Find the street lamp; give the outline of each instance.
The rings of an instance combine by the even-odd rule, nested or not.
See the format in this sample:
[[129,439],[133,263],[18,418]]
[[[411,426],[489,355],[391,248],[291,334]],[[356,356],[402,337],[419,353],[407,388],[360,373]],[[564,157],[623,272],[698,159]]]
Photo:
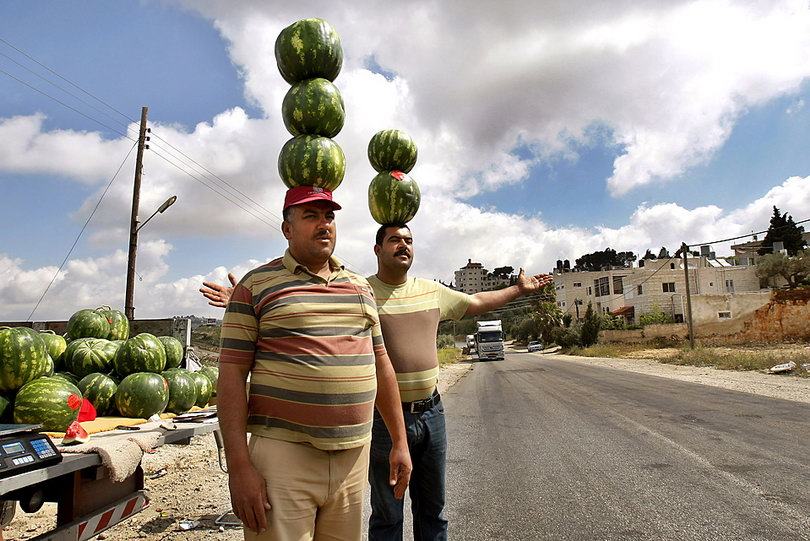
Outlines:
[[[126,317],[131,321],[134,319],[134,280],[138,233],[156,214],[163,212],[176,202],[177,196],[173,195],[166,200],[148,219],[138,226],[137,217],[132,221],[130,232],[130,242],[128,258],[126,285],[125,310]],[[133,215],[137,212],[133,208]]]

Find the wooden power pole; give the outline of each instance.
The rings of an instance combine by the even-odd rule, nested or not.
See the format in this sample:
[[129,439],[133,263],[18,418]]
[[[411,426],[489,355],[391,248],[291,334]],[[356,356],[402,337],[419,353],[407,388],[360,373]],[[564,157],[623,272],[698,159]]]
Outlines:
[[138,218],[140,191],[143,162],[143,155],[145,146],[147,129],[147,119],[148,107],[142,107],[134,181],[130,230],[130,237],[128,257],[126,285],[125,308],[125,315],[130,321],[134,319],[134,282],[136,263],[138,232]]
[[685,287],[687,303],[687,320],[690,349],[694,349],[694,335],[692,314],[692,310],[688,269],[688,254],[689,248],[686,243],[682,243],[681,247],[685,277]]

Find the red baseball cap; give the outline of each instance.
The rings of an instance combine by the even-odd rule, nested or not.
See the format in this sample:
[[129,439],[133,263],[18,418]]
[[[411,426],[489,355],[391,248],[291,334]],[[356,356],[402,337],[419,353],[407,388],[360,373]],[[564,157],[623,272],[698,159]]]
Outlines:
[[292,206],[314,201],[325,201],[329,202],[334,210],[340,210],[341,206],[336,202],[332,200],[332,191],[316,186],[298,186],[290,189],[286,192],[284,207],[285,210]]

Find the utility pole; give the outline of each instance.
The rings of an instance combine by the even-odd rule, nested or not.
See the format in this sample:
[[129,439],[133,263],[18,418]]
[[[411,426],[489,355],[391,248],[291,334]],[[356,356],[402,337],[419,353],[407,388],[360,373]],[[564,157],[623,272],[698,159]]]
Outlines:
[[130,237],[128,257],[126,285],[125,308],[125,315],[131,322],[134,318],[134,286],[138,233],[138,216],[141,180],[143,163],[143,153],[146,146],[147,120],[148,107],[142,107],[134,181],[130,230]]
[[681,249],[684,267],[686,296],[687,302],[687,320],[690,349],[694,349],[694,335],[692,315],[692,309],[690,291],[690,287],[688,269],[688,251],[689,247],[686,243],[682,243]]

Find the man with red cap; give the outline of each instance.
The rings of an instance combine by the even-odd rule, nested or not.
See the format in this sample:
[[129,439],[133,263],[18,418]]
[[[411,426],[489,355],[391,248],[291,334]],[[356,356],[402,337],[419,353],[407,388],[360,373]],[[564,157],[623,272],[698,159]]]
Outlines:
[[[376,304],[368,280],[349,271],[333,255],[336,239],[335,211],[340,209],[329,190],[304,185],[288,190],[284,203],[282,231],[289,244],[284,255],[247,273],[234,287],[222,323],[218,388],[219,416],[229,470],[229,487],[234,511],[245,525],[245,539],[315,539],[326,535],[335,539],[361,539],[362,506],[369,462],[369,445],[375,405],[385,421],[394,444],[389,456],[391,489],[397,499],[403,497],[412,469],[396,377],[384,346]],[[250,375],[248,398],[244,390]],[[249,445],[245,433],[251,433]]]

